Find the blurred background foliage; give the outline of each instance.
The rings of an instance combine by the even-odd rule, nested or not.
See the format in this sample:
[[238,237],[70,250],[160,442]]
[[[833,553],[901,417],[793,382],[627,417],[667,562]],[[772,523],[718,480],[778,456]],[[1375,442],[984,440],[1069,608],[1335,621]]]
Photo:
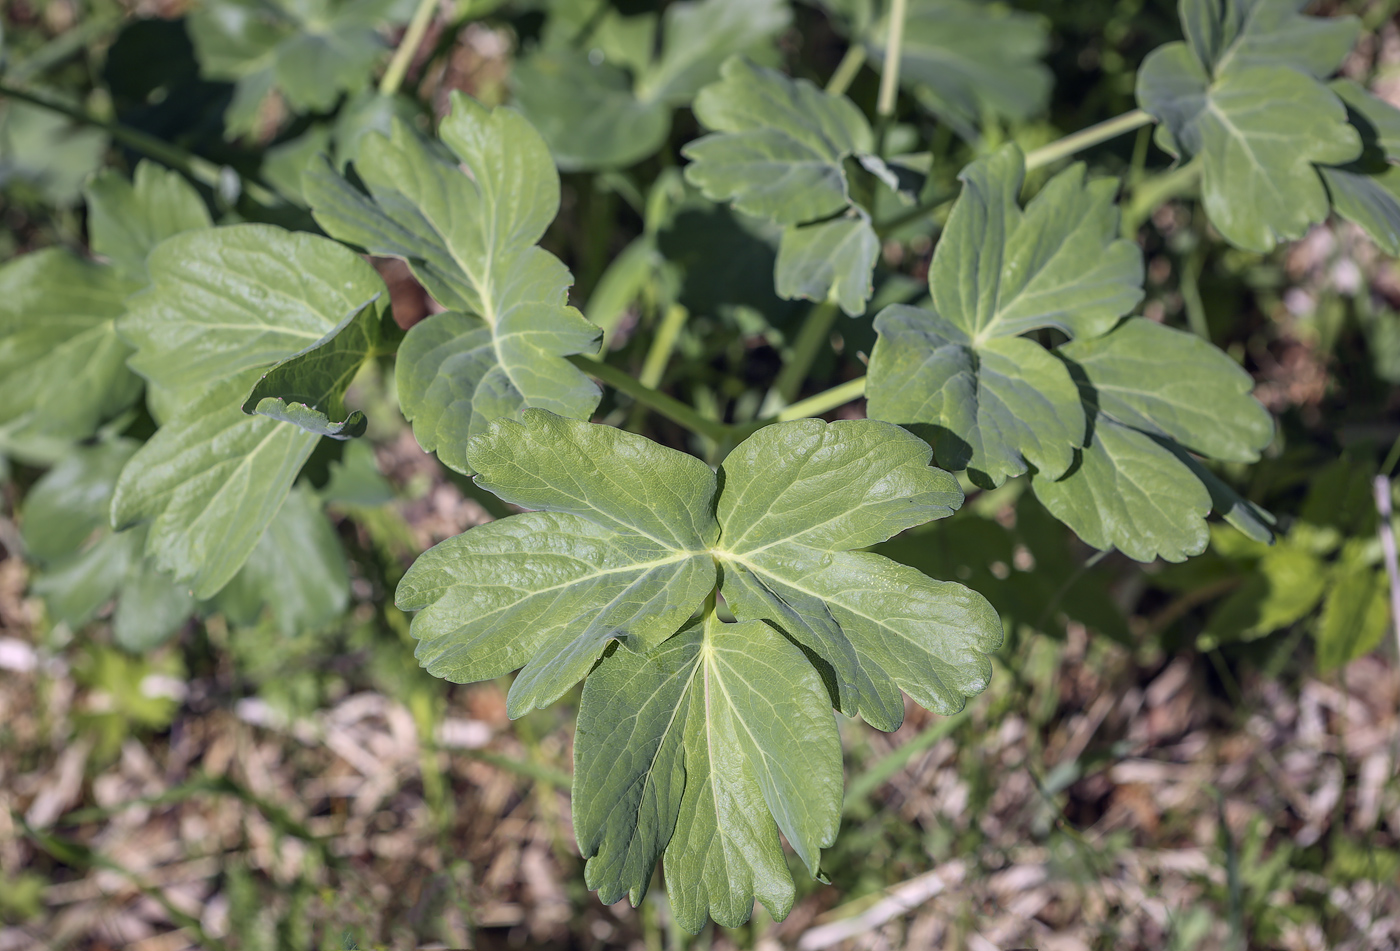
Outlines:
[[[986,594],[1009,632],[990,689],[952,719],[914,710],[892,736],[843,721],[849,787],[842,836],[823,859],[830,885],[796,876],[803,894],[788,921],[679,934],[658,888],[639,909],[601,907],[585,890],[568,816],[570,735],[577,698],[508,723],[502,683],[454,687],[420,672],[392,589],[417,552],[507,509],[420,451],[395,407],[391,365],[370,366],[348,399],[372,421],[365,440],[321,446],[256,559],[213,599],[196,603],[143,559],[139,531],[112,534],[104,514],[120,464],[154,429],[160,395],[153,392],[82,441],[7,421],[0,430],[0,947],[283,948],[421,947],[680,948],[1391,948],[1400,946],[1400,696],[1372,481],[1400,463],[1400,271],[1354,227],[1333,222],[1268,256],[1221,243],[1188,193],[1124,212],[1148,262],[1144,316],[1205,335],[1250,370],[1279,430],[1264,462],[1219,473],[1279,518],[1279,542],[1264,547],[1219,524],[1206,554],[1180,565],[1142,564],[1087,549],[1016,482],[970,495],[959,515],[886,542],[884,554]],[[300,194],[300,169],[322,152],[342,166],[395,116],[428,131],[458,89],[488,104],[514,103],[542,130],[565,174],[563,206],[545,244],[574,270],[574,303],[606,330],[609,360],[719,419],[748,421],[796,348],[816,349],[794,398],[860,375],[880,304],[918,301],[958,168],[1007,140],[1032,148],[1133,107],[1134,70],[1148,51],[1179,36],[1175,7],[1164,0],[911,0],[903,94],[887,140],[916,182],[920,209],[883,233],[874,305],[803,338],[809,307],[774,295],[775,228],[703,199],[679,175],[679,147],[699,133],[688,102],[735,49],[822,84],[840,72],[853,99],[873,115],[887,9],[880,0],[703,0],[703,4],[566,0],[8,0],[0,17],[0,259],[90,244],[85,187],[102,167],[130,176],[145,157],[186,175],[217,221],[260,220],[314,231]],[[1359,14],[1367,30],[1343,73],[1400,105],[1400,29],[1393,0],[1328,2],[1313,12]],[[1170,167],[1146,129],[1086,153],[1093,174],[1122,176],[1135,195]],[[692,449],[683,431],[611,393],[598,418]],[[434,306],[400,264],[378,260],[404,327]],[[428,12],[414,56],[390,62],[416,9]],[[675,359],[648,364],[653,335],[675,334]]]

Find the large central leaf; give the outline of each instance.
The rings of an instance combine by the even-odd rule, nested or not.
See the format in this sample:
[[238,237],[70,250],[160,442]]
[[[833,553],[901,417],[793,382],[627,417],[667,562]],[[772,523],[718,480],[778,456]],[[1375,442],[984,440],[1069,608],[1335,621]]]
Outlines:
[[[523,665],[507,697],[510,716],[552,702],[587,674],[576,749],[575,819],[590,885],[609,903],[627,895],[638,902],[664,850],[670,898],[680,923],[697,931],[708,914],[724,925],[747,919],[756,895],[779,918],[791,907],[794,887],[781,856],[780,830],[816,875],[819,850],[831,843],[840,811],[840,756],[831,707],[894,730],[904,715],[900,687],[929,709],[951,713],[986,685],[1002,632],[1000,618],[982,596],[860,549],[953,511],[963,500],[955,479],[929,466],[930,450],[918,438],[885,422],[800,420],[766,427],[739,444],[716,474],[699,460],[628,433],[531,409],[519,421],[500,420],[471,442],[469,457],[480,484],[505,500],[532,510],[472,529],[421,555],[398,586],[398,606],[420,612],[411,623],[420,661],[433,673],[458,682],[497,677]],[[717,584],[739,624],[720,624],[713,611]]]
[[711,614],[646,655],[618,650],[603,661],[585,685],[575,740],[574,819],[588,883],[607,904],[628,896],[635,906],[645,895],[656,863],[664,851],[668,899],[681,926],[698,933],[708,915],[730,928],[747,921],[756,895],[776,918],[784,918],[794,901],[794,888],[777,833],[781,831],[815,877],[821,849],[833,843],[839,823],[842,787],[841,748],[826,689],[802,651],[760,621],[723,625]]
[[1315,165],[1342,165],[1359,157],[1362,143],[1339,97],[1318,80],[1335,71],[1353,43],[1359,25],[1353,17],[1324,21],[1298,15],[1296,0],[1181,0],[1180,13],[1187,42],[1170,43],[1148,54],[1138,74],[1137,92],[1140,105],[1160,121],[1156,141],[1169,152],[1202,162],[1202,200],[1213,224],[1233,245],[1266,252],[1281,240],[1295,239],[1328,214],[1328,195]]
[[559,208],[559,179],[546,146],[528,122],[509,109],[488,110],[469,98],[454,94],[452,113],[443,121],[439,134],[454,156],[449,159],[397,121],[390,136],[370,135],[362,143],[354,168],[368,195],[323,162],[303,180],[317,220],[331,235],[375,253],[405,259],[432,295],[451,310],[430,317],[411,328],[398,352],[397,376],[400,404],[421,446],[458,471],[468,472],[467,442],[495,420],[535,406],[565,416],[588,417],[601,398],[597,387],[564,357],[596,350],[601,333],[566,302],[571,275],[561,262],[537,244]]
[[508,709],[512,717],[551,703],[584,676],[611,639],[622,639],[628,648],[643,652],[677,631],[715,586],[715,567],[708,550],[719,532],[713,517],[714,474],[698,459],[613,428],[570,421],[538,410],[527,410],[521,422],[501,420],[472,442],[471,461],[481,484],[508,501],[538,510],[490,523],[445,541],[419,557],[400,583],[396,601],[404,610],[423,609],[412,624],[420,662],[432,673],[460,683],[489,679],[525,666],[509,693]]
[[1023,157],[1011,145],[963,170],[964,190],[951,215],[928,274],[934,310],[897,305],[884,309],[874,321],[880,337],[872,354],[868,387],[870,416],[911,426],[931,440],[939,463],[953,469],[967,468],[975,481],[994,486],[1032,466],[1053,478],[1063,474],[1073,462],[1073,450],[1082,444],[1086,424],[1076,388],[1065,368],[1038,344],[1019,335],[1041,328],[1055,328],[1074,338],[1101,335],[1141,299],[1142,261],[1137,246],[1117,238],[1116,182],[1109,180],[1086,182],[1082,165],[1060,172],[1022,211],[1017,199],[1023,180]]

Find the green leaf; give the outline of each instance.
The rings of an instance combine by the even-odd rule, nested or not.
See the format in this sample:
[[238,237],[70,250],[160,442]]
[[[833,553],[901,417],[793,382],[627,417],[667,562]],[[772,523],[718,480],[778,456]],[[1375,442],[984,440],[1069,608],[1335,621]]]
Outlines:
[[1205,522],[1213,501],[1206,487],[1173,452],[1148,435],[1101,416],[1094,421],[1075,468],[1058,480],[1036,477],[1031,482],[1038,498],[1054,516],[1069,525],[1085,542],[1101,550],[1116,548],[1132,559],[1147,562],[1159,557],[1176,563],[1203,551],[1210,537]]
[[559,179],[543,141],[524,119],[509,109],[488,110],[466,97],[454,96],[453,109],[438,131],[456,159],[443,159],[399,122],[390,137],[366,136],[353,169],[370,192],[365,194],[324,163],[303,180],[317,220],[330,234],[377,254],[404,258],[435,299],[454,310],[425,319],[410,330],[400,348],[397,375],[400,405],[422,447],[464,473],[468,440],[497,418],[518,416],[526,407],[539,407],[566,416],[589,417],[601,396],[596,386],[564,357],[596,351],[600,333],[566,302],[571,276],[560,260],[536,245],[559,208]]
[[1292,0],[1229,0],[1206,9],[1200,1],[1182,5],[1183,26],[1192,43],[1172,43],[1151,52],[1138,72],[1137,93],[1140,105],[1160,121],[1156,140],[1169,153],[1202,162],[1202,199],[1212,223],[1229,242],[1252,251],[1270,251],[1278,241],[1295,239],[1328,215],[1328,194],[1314,165],[1341,165],[1359,157],[1363,146],[1340,98],[1318,80],[1336,69],[1355,37],[1356,21],[1351,18],[1323,22],[1297,15]]
[[1333,580],[1326,596],[1315,632],[1319,668],[1324,671],[1335,669],[1373,650],[1385,636],[1390,622],[1386,577],[1380,572],[1366,567],[1343,572]]
[[802,652],[770,627],[758,622],[723,624],[711,614],[645,655],[619,649],[604,659],[585,684],[575,741],[575,829],[586,866],[584,878],[606,904],[628,895],[635,906],[644,897],[657,860],[664,851],[668,898],[678,923],[694,934],[709,917],[730,928],[748,920],[756,896],[778,920],[787,915],[796,895],[778,835],[780,830],[816,877],[820,849],[832,845],[839,825],[842,784],[840,744],[826,689]]
[[986,685],[991,670],[986,656],[1001,643],[1003,628],[984,598],[958,584],[935,581],[879,555],[852,550],[879,543],[901,530],[951,513],[961,502],[961,491],[949,474],[929,467],[930,450],[921,440],[889,424],[868,420],[825,423],[819,420],[800,420],[764,427],[735,449],[722,465],[718,516],[722,529],[717,555],[722,571],[722,592],[737,619],[767,619],[817,657],[837,708],[886,730],[896,729],[904,716],[900,687],[921,705],[941,713],[953,713]]
[[[346,415],[343,397],[348,387],[364,364],[380,356],[393,354],[403,334],[395,322],[386,296],[375,299],[348,317],[317,343],[273,367],[259,380],[243,404],[243,411],[291,422],[312,433],[343,439],[363,435],[367,422],[363,413],[358,411]],[[334,422],[332,417],[345,417]]]
[[570,172],[628,166],[656,152],[669,137],[673,108],[688,105],[698,89],[718,76],[721,62],[733,52],[761,55],[770,47],[771,38],[788,25],[791,16],[783,0],[693,0],[666,5],[658,32],[655,12],[625,17],[610,9],[589,26],[588,47],[550,43],[520,59],[509,77],[516,104],[542,135],[560,168]]
[[85,192],[88,208],[88,226],[91,251],[110,260],[123,276],[142,284],[147,281],[146,258],[150,251],[163,240],[176,234],[212,227],[212,221],[199,193],[178,174],[143,159],[137,166],[132,183],[113,170],[104,170],[88,183]]
[[365,260],[336,242],[319,236],[258,224],[238,225],[186,232],[162,242],[148,257],[151,287],[129,300],[129,312],[120,322],[120,333],[138,349],[129,365],[154,385],[175,390],[202,389],[276,363],[317,344],[378,298],[388,298],[382,280]]
[[1016,202],[1024,176],[1022,154],[1012,145],[963,170],[964,190],[952,212],[929,271],[933,310],[894,305],[879,313],[874,324],[880,337],[871,355],[868,415],[914,427],[931,438],[940,464],[956,469],[967,468],[975,480],[992,487],[1032,466],[1052,480],[1067,472],[1084,437],[1085,421],[1075,386],[1064,366],[1039,345],[1018,335],[1049,326],[1074,337],[1102,335],[1141,299],[1142,263],[1137,246],[1117,238],[1116,184],[1110,180],[1085,182],[1082,165],[1062,171],[1022,210]]
[[238,404],[254,380],[247,373],[214,385],[158,430],[124,467],[112,503],[112,521],[118,530],[149,522],[146,552],[158,567],[190,585],[199,599],[211,598],[238,572],[281,507],[294,480],[319,438],[290,423],[244,414]]
[[542,135],[560,169],[568,172],[628,167],[657,152],[670,134],[672,106],[664,101],[638,99],[627,71],[606,62],[593,63],[587,51],[568,49],[536,52],[519,60],[509,77],[515,104]]
[[[732,57],[722,67],[723,80],[702,89],[695,102],[696,116],[713,133],[688,144],[682,151],[692,161],[685,169],[686,178],[712,200],[732,202],[737,210],[785,225],[776,277],[780,296],[836,301],[852,316],[864,313],[878,242],[867,212],[852,203],[843,160],[874,151],[873,133],[864,117],[849,99],[824,93],[811,83]],[[840,214],[848,217],[813,225],[810,223]]]
[[1259,561],[1256,572],[1248,576],[1243,584],[1214,611],[1197,641],[1203,649],[1226,642],[1255,640],[1295,623],[1311,613],[1321,600],[1330,580],[1323,561],[1299,546],[1283,543],[1266,552]]
[[128,650],[141,651],[155,647],[175,633],[193,611],[194,603],[189,591],[143,558],[144,529],[113,533],[108,522],[109,503],[120,471],[138,447],[130,440],[115,440],[90,447],[78,447],[33,485],[25,499],[22,520],[27,553],[40,566],[32,590],[46,601],[50,617],[76,629],[90,621],[105,604],[119,597],[112,621],[116,642]]
[[1394,163],[1400,162],[1400,110],[1371,94],[1351,80],[1337,79],[1329,86],[1347,105],[1349,123],[1361,134],[1364,150],[1359,160],[1342,167],[1318,167],[1329,194],[1333,210],[1339,215],[1357,224],[1388,254],[1400,254],[1400,167]]
[[421,610],[412,623],[419,660],[431,673],[460,683],[494,678],[524,665],[507,698],[511,717],[550,704],[584,676],[612,639],[622,639],[630,649],[644,652],[675,632],[715,586],[715,567],[708,550],[719,532],[713,516],[714,474],[698,459],[613,428],[574,421],[538,410],[526,410],[520,422],[502,419],[471,441],[470,460],[480,484],[507,501],[538,510],[492,522],[445,541],[418,558],[399,585],[396,600],[402,610]]
[[293,488],[275,519],[271,521],[245,565],[219,593],[215,603],[234,623],[246,626],[255,624],[265,609],[270,611],[279,631],[288,638],[329,625],[344,613],[349,601],[350,579],[343,549],[334,529],[312,492]]
[[[1054,76],[1040,61],[1049,47],[1048,25],[1042,17],[1015,11],[1000,4],[954,0],[910,0],[904,28],[900,76],[901,84],[912,91],[921,104],[949,124],[964,138],[977,139],[976,131],[989,117],[1023,121],[1045,110]],[[883,65],[889,27],[886,15],[872,21],[861,37],[874,63]]]
[[1203,550],[1208,535],[1201,520],[1212,507],[1248,536],[1264,543],[1272,539],[1272,517],[1237,494],[1191,453],[1232,461],[1252,462],[1273,437],[1273,422],[1266,410],[1250,394],[1253,380],[1228,357],[1198,337],[1132,317],[1103,337],[1067,343],[1058,351],[1079,383],[1092,430],[1078,466],[1058,482],[1037,473],[1033,480],[1036,492],[1048,508],[1096,548],[1115,547],[1141,562],[1159,556],[1174,562]]
[[1253,378],[1232,359],[1200,337],[1140,318],[1130,318],[1108,335],[1088,340],[1076,340],[1061,347],[1059,353],[1084,373],[1092,384],[1099,412],[1124,425],[1171,439],[1195,453],[1224,461],[1256,462],[1262,449],[1272,440],[1274,428],[1271,414],[1252,396]]
[[342,95],[366,89],[372,77],[373,66],[387,45],[376,29],[392,19],[401,5],[395,0],[205,0],[193,8],[186,20],[204,78],[237,83],[234,101],[226,116],[226,128],[232,136],[256,131],[263,102],[275,89],[296,112],[328,112]]
[[873,291],[872,275],[881,246],[867,216],[861,211],[851,216],[783,229],[774,271],[774,284],[778,295],[784,299],[833,300],[849,315],[861,315]]
[[42,201],[59,206],[70,206],[75,204],[88,177],[101,166],[108,144],[108,135],[102,130],[81,125],[58,112],[24,102],[9,100],[0,105],[0,187],[14,194],[16,184],[35,190]]
[[140,393],[140,380],[125,367],[131,349],[118,337],[115,321],[124,311],[126,295],[137,288],[112,268],[80,259],[64,249],[47,249],[18,257],[0,268],[0,425],[64,439],[84,439],[94,434],[99,424],[129,408]]

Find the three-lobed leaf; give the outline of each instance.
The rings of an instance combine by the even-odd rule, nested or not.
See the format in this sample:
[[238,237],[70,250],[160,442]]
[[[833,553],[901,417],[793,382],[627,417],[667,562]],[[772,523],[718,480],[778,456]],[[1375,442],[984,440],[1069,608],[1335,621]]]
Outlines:
[[1076,388],[1064,366],[1040,345],[1020,335],[1049,327],[1075,338],[1102,334],[1141,300],[1142,266],[1138,248],[1117,237],[1116,183],[1111,180],[1086,182],[1082,165],[1060,172],[1022,211],[1017,199],[1024,178],[1023,159],[1016,146],[1008,146],[963,170],[964,191],[956,203],[929,270],[932,310],[895,304],[879,313],[874,324],[880,337],[871,355],[868,415],[913,427],[930,438],[940,463],[952,469],[969,469],[973,479],[994,486],[1032,466],[1051,479],[1067,472],[1084,437],[1085,419]]
[[1361,156],[1362,142],[1340,97],[1319,80],[1334,72],[1354,41],[1359,25],[1353,17],[1326,21],[1298,15],[1295,0],[1181,0],[1180,13],[1187,42],[1170,43],[1151,52],[1138,72],[1137,91],[1139,104],[1161,122],[1156,140],[1169,153],[1201,162],[1202,200],[1213,225],[1234,245],[1256,251],[1270,251],[1278,241],[1298,238],[1329,213],[1329,196],[1317,166],[1346,165]]
[[430,293],[449,310],[417,323],[407,334],[398,352],[397,381],[400,405],[422,447],[454,469],[468,472],[467,443],[497,418],[518,416],[526,407],[539,407],[565,416],[587,417],[597,405],[601,392],[566,356],[596,351],[601,333],[566,302],[571,276],[560,260],[537,245],[559,206],[559,176],[541,137],[517,112],[504,108],[489,110],[464,96],[454,95],[452,111],[438,130],[452,157],[446,157],[397,121],[389,137],[373,134],[363,140],[354,169],[367,194],[326,164],[307,173],[304,183],[316,219],[330,234],[374,253],[405,259]]
[[724,63],[721,80],[701,90],[695,101],[695,114],[712,133],[688,144],[682,151],[691,161],[684,173],[711,200],[731,202],[737,210],[784,225],[774,280],[781,297],[836,301],[851,316],[864,313],[879,244],[867,210],[852,202],[844,160],[862,155],[876,162],[873,133],[866,119],[849,99],[822,91],[809,82],[733,57]]

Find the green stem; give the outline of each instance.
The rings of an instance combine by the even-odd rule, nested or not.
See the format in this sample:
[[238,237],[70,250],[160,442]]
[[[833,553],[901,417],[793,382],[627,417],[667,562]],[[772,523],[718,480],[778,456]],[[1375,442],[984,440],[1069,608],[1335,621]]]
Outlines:
[[1152,177],[1133,190],[1130,200],[1125,204],[1119,203],[1122,208],[1122,235],[1130,239],[1135,238],[1137,231],[1153,210],[1169,199],[1187,194],[1196,186],[1202,168],[1198,159],[1163,174]]
[[5,73],[7,82],[18,85],[25,83],[89,46],[126,18],[126,13],[109,13],[96,14],[46,43],[27,57],[11,66]]
[[908,5],[907,0],[893,0],[890,12],[890,22],[877,104],[877,116],[888,117],[893,115],[898,89],[898,83],[902,53],[903,34]]
[[866,378],[862,376],[788,406],[776,415],[773,421],[780,422],[822,415],[862,397],[864,393]]
[[638,379],[643,386],[655,389],[660,383],[678,340],[680,331],[688,317],[688,309],[678,304],[673,304],[666,311],[648,350]]
[[1025,169],[1029,171],[1068,157],[1082,150],[1109,140],[1154,122],[1153,117],[1143,110],[1137,109],[1069,135],[1027,154],[1025,158]]
[[104,130],[114,139],[203,183],[218,189],[221,169],[216,164],[185,151],[163,140],[129,127],[97,118],[78,108],[15,88],[7,83],[0,82],[0,96],[4,96],[61,114],[77,122]]
[[382,77],[378,88],[380,95],[391,96],[398,92],[415,55],[425,35],[433,14],[438,4],[438,0],[420,0],[400,43]]
[[933,216],[952,205],[956,198],[950,198],[932,202],[926,202],[905,211],[884,222],[874,225],[878,237],[883,240],[890,234],[922,218]]
[[1206,247],[1202,240],[1191,253],[1183,264],[1179,283],[1188,322],[1192,332],[1209,342],[1210,334],[1208,322],[1199,287],[1199,276],[1204,264]]
[[771,416],[787,406],[795,397],[822,347],[829,344],[831,328],[839,311],[838,305],[832,301],[827,301],[813,307],[809,312],[795,339],[790,357],[778,375],[759,412],[760,417]]
[[849,87],[867,59],[867,53],[863,44],[857,42],[850,46],[830,78],[825,88],[826,92],[835,95],[843,95]]
[[595,359],[579,355],[567,357],[577,367],[618,391],[644,404],[656,412],[690,431],[716,442],[722,442],[729,434],[729,427],[719,421],[707,419],[690,407],[668,395],[646,386],[619,369]]

